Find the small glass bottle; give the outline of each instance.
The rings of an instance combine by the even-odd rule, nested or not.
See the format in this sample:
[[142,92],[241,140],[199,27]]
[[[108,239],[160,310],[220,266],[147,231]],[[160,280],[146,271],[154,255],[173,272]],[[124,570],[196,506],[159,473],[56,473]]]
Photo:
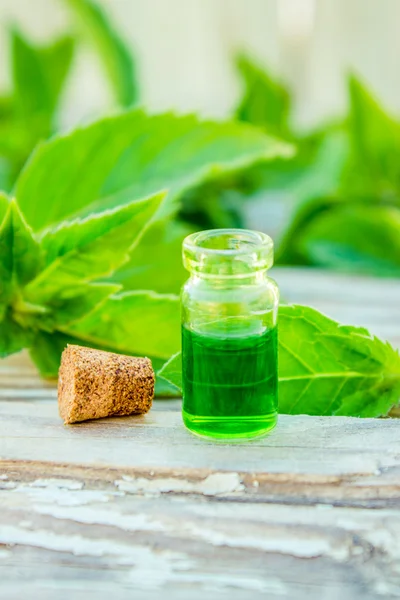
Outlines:
[[183,420],[187,428],[199,435],[217,438],[249,438],[263,435],[276,425],[278,408],[277,391],[277,315],[279,292],[276,283],[265,274],[273,263],[273,242],[269,236],[255,231],[236,229],[215,229],[189,235],[183,242],[183,262],[190,275],[182,291]]

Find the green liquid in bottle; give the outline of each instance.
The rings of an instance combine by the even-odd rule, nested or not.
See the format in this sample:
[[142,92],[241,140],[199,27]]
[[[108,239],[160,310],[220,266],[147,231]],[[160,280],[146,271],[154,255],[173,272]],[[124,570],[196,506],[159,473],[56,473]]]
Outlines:
[[195,333],[184,327],[182,331],[183,372],[183,421],[190,430],[199,435],[220,438],[248,438],[263,435],[276,426],[278,405],[277,398],[277,331],[276,326],[261,334],[244,337],[220,337]]

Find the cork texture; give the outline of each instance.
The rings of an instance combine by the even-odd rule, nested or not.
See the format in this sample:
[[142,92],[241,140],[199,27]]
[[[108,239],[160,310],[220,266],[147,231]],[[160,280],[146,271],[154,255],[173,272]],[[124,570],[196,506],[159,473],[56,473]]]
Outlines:
[[66,424],[70,424],[88,420],[114,416],[144,414],[151,408],[154,392],[155,377],[151,362],[148,358],[136,358],[74,345],[68,345],[62,354],[58,385],[58,402],[60,415]]

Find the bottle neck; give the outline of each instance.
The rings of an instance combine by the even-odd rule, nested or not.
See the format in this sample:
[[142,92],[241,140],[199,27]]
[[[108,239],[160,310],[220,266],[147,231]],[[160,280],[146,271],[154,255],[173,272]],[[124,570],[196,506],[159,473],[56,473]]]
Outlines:
[[194,272],[190,272],[190,279],[195,284],[218,288],[231,288],[241,286],[252,286],[262,284],[267,278],[267,270],[259,270],[251,273],[240,275],[225,276],[211,275],[207,273],[202,273],[198,271]]

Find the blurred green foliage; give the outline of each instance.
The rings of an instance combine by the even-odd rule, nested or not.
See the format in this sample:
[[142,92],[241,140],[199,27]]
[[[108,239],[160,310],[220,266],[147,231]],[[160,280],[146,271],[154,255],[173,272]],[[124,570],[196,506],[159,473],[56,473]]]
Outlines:
[[14,29],[10,32],[13,90],[10,96],[2,98],[0,108],[0,152],[2,167],[0,175],[0,184],[3,189],[9,189],[29,155],[38,141],[46,138],[53,132],[58,101],[71,65],[74,48],[74,40],[70,37],[64,37],[47,46],[35,46],[20,32]]
[[122,106],[129,106],[137,100],[137,89],[134,60],[130,52],[100,6],[90,0],[60,0],[69,7],[73,24],[69,33],[44,46],[38,45],[29,40],[23,33],[15,28],[10,30],[10,42],[12,85],[11,93],[5,96],[0,96],[0,189],[11,190],[18,174],[36,145],[47,138],[58,130],[58,112],[64,89],[73,64],[74,53],[86,42],[91,45],[104,68],[104,72],[114,93],[115,101]]
[[[194,229],[217,227],[242,227],[246,225],[246,200],[279,203],[288,217],[286,227],[276,241],[276,263],[318,266],[344,271],[389,276],[400,276],[400,167],[397,159],[400,148],[400,123],[386,112],[365,86],[353,75],[348,80],[349,111],[344,117],[305,133],[299,133],[293,126],[293,100],[288,87],[243,53],[237,59],[237,69],[243,83],[243,93],[234,115],[236,120],[247,122],[297,146],[297,155],[291,160],[276,158],[247,166],[241,166],[231,172],[204,177],[197,187],[188,186],[181,198],[177,219],[158,234],[169,248],[176,250],[185,234]],[[89,44],[96,54],[112,91],[116,105],[124,107],[133,105],[139,97],[135,63],[132,54],[100,5],[93,0],[53,0],[61,2],[68,8],[71,18],[71,31],[45,47],[34,44],[15,28],[10,31],[11,61],[13,86],[11,93],[0,98],[0,188],[9,191],[34,147],[58,131],[58,114],[64,88],[72,69],[74,56],[84,44]],[[181,267],[176,264],[175,276],[159,278],[161,291],[176,290],[182,279]],[[138,268],[132,265],[120,277],[126,282]],[[260,218],[259,228],[268,231],[269,225]],[[154,247],[149,237],[149,248]]]
[[276,261],[284,264],[317,265],[343,271],[388,276],[400,276],[400,164],[398,159],[400,150],[400,123],[389,115],[360,80],[353,76],[348,79],[349,110],[348,115],[335,123],[331,123],[305,135],[298,135],[288,119],[289,91],[248,59],[239,57],[238,66],[244,80],[245,92],[236,114],[238,119],[253,123],[267,131],[273,131],[296,143],[299,154],[291,161],[279,161],[254,168],[245,174],[246,187],[252,194],[256,190],[275,192],[280,201],[290,202],[292,217],[278,244]]
[[91,43],[100,59],[106,75],[118,105],[128,107],[135,103],[138,99],[138,90],[135,63],[131,52],[111,23],[108,16],[97,3],[91,0],[64,0],[75,18],[79,27],[79,31],[83,40],[87,40]]

